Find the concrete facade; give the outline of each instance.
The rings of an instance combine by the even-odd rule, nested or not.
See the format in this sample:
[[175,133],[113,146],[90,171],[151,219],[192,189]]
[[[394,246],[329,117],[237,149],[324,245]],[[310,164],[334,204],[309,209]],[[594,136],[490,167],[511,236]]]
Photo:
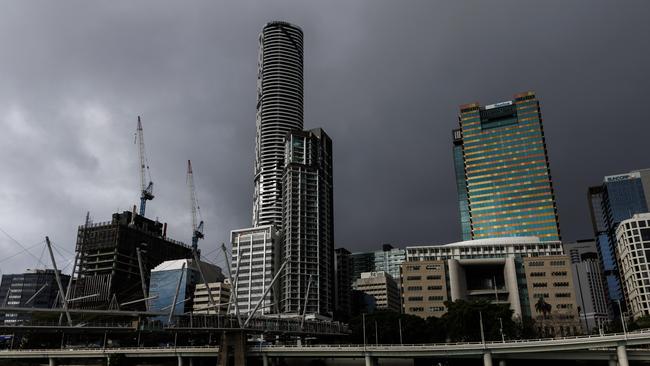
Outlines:
[[400,293],[396,281],[388,274],[384,272],[364,272],[358,280],[356,280],[353,286],[354,289],[365,293],[374,297],[376,301],[376,310],[389,310],[397,312],[400,312],[401,308],[400,301]]
[[621,222],[616,231],[616,252],[619,263],[621,277],[628,309],[635,319],[644,316],[650,316],[650,213],[643,213],[641,214],[636,214],[630,219]]

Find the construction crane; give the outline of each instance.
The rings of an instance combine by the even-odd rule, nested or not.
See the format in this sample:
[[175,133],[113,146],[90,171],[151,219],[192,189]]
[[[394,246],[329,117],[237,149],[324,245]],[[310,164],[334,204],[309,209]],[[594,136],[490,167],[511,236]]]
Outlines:
[[[138,118],[136,136],[136,141],[139,146],[140,172],[141,189],[140,206],[140,216],[145,216],[146,205],[146,201],[154,199],[153,190],[153,183],[150,176],[148,163],[146,158],[143,131],[140,116]],[[149,179],[148,185],[146,182],[145,172]]]
[[200,216],[200,207],[199,207],[195,189],[191,161],[188,159],[187,179],[187,183],[189,188],[191,207],[192,219],[192,246],[193,250],[196,250],[198,246],[198,240],[204,238],[203,229],[204,224],[203,220],[200,220],[197,225],[198,220],[197,215]]

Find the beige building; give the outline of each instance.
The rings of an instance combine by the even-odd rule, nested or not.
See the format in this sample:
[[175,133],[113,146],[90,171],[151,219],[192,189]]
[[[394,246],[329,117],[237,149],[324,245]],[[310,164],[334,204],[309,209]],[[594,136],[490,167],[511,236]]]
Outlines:
[[526,284],[531,315],[535,322],[538,333],[553,336],[563,336],[581,333],[579,316],[570,258],[564,254],[560,256],[544,256],[523,258],[523,266],[526,279]]
[[[582,333],[579,319],[570,258],[564,254],[562,244],[557,241],[541,241],[535,237],[508,237],[502,238],[479,239],[443,245],[406,247],[407,257],[401,268],[403,309],[405,313],[424,317],[435,316],[440,318],[446,311],[444,301],[468,300],[485,300],[498,304],[507,304],[513,312],[513,318],[529,317],[535,319],[541,335],[558,336]],[[536,305],[540,297],[544,300]]]
[[400,302],[400,293],[396,282],[388,273],[381,271],[377,272],[365,272],[361,273],[361,277],[354,282],[353,289],[363,292],[375,298],[377,310],[389,310],[397,312],[400,312],[401,307]]
[[212,296],[213,302],[215,306],[211,306],[209,299],[209,294],[206,285],[202,283],[197,284],[194,292],[193,313],[198,314],[224,314],[227,310],[227,305],[230,300],[230,286],[228,279],[223,282],[216,282],[208,283]]
[[432,316],[439,317],[446,313],[446,308],[444,302],[448,300],[448,291],[446,283],[446,279],[445,262],[441,260],[433,260],[435,261],[407,262],[402,264],[402,285],[403,313],[416,315],[426,318]]

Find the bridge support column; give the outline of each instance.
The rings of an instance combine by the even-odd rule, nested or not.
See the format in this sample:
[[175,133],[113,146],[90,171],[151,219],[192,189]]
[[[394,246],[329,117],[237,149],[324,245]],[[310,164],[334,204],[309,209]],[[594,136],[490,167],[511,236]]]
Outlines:
[[617,366],[617,364],[616,357],[613,355],[611,355],[609,359],[608,366]]
[[189,357],[188,360],[188,362],[189,366],[194,366],[193,358]]
[[483,360],[484,366],[493,366],[492,356],[490,352],[486,350],[483,354]]
[[270,366],[269,359],[268,355],[264,354],[262,356],[263,366]]
[[177,355],[177,362],[178,366],[183,366],[183,360],[181,355]]
[[627,357],[626,346],[623,344],[619,344],[617,347],[617,352],[618,362],[619,366],[629,366],[628,358]]
[[498,365],[501,366],[506,366],[506,361],[504,360],[500,360]]
[[48,365],[51,366],[56,366],[56,359],[51,357],[49,357],[48,361]]
[[246,334],[242,331],[232,331],[234,332],[223,333],[219,351],[218,364],[220,366],[246,366]]
[[377,359],[371,356],[370,354],[366,353],[365,356],[365,366],[377,366]]

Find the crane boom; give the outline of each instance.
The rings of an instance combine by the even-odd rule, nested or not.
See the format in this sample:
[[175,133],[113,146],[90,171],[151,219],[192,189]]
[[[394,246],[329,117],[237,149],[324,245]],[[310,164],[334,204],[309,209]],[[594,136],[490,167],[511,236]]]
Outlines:
[[141,190],[140,205],[140,216],[145,216],[146,205],[146,201],[154,199],[153,190],[153,183],[150,178],[147,185],[146,178],[146,173],[149,169],[146,158],[145,151],[144,138],[140,115],[138,117],[136,137],[139,146],[140,174],[140,186]]
[[191,162],[192,161],[188,160],[187,179],[188,188],[189,188],[191,208],[192,220],[192,248],[197,250],[198,244],[198,240],[204,238],[203,229],[204,221],[198,221],[197,213],[198,215],[200,208],[198,204],[194,182]]

